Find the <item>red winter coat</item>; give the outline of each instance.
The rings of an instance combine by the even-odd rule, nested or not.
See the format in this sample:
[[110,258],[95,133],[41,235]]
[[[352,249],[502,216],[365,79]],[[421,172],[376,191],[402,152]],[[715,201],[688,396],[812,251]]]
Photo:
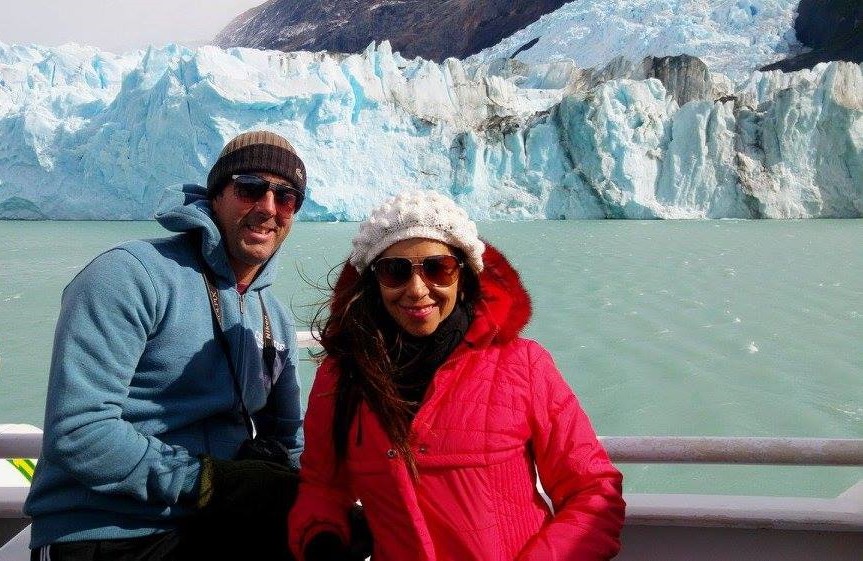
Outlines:
[[[480,277],[481,298],[465,339],[437,371],[411,427],[419,478],[415,483],[374,414],[363,403],[351,427],[345,472],[336,478],[331,431],[337,363],[327,358],[316,374],[305,420],[305,450],[301,458],[301,487],[289,521],[292,550],[301,561],[303,547],[320,531],[333,531],[348,541],[346,513],[353,500],[362,500],[374,540],[373,561],[422,561],[602,560],[611,558],[619,551],[619,535],[625,514],[621,490],[622,476],[609,460],[578,400],[557,369],[549,353],[537,343],[517,336],[530,317],[530,302],[516,272],[498,252],[489,246],[484,255],[485,268]],[[553,504],[553,514],[535,487],[536,474]]]

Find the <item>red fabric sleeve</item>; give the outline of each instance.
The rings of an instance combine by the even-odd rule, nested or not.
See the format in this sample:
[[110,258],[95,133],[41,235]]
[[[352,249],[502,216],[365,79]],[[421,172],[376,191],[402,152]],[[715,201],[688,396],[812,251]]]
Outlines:
[[612,464],[572,390],[563,378],[549,353],[537,343],[530,346],[532,406],[532,444],[540,482],[554,505],[554,518],[524,546],[516,561],[549,560],[593,561],[608,560],[620,550],[619,536],[624,520],[625,505],[622,495],[622,475]]
[[307,543],[321,531],[329,531],[339,535],[345,544],[349,543],[350,533],[347,516],[351,506],[355,500],[351,495],[345,478],[336,474],[335,456],[331,433],[334,402],[334,392],[337,372],[334,361],[327,359],[317,371],[310,395],[304,423],[305,433],[305,447],[300,459],[301,468],[300,472],[301,482],[297,499],[289,514],[288,524],[290,548],[297,560],[304,561],[303,551]]

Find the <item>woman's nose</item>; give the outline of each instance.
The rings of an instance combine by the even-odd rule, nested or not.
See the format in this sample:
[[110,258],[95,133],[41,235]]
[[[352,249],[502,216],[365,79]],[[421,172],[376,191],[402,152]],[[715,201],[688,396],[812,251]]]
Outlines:
[[406,286],[406,290],[407,294],[416,299],[419,299],[428,294],[429,290],[423,278],[419,273],[418,269],[414,268]]

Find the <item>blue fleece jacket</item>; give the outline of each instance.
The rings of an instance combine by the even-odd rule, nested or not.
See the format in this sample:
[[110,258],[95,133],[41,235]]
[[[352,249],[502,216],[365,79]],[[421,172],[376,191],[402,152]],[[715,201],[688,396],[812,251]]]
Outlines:
[[[70,283],[63,292],[49,376],[42,451],[24,511],[33,518],[31,548],[55,542],[136,537],[173,529],[195,502],[200,475],[199,454],[225,459],[233,457],[246,434],[240,403],[224,352],[217,342],[200,263],[202,257],[217,276],[224,326],[247,408],[252,413],[259,431],[279,437],[298,457],[302,447],[302,415],[296,370],[297,358],[296,335],[292,319],[269,290],[277,269],[274,257],[267,262],[243,296],[238,293],[220,233],[212,219],[204,188],[193,184],[167,190],[156,219],[176,236],[126,242],[97,256]],[[276,355],[273,380],[262,362],[262,314],[259,293],[262,297],[272,324]]]

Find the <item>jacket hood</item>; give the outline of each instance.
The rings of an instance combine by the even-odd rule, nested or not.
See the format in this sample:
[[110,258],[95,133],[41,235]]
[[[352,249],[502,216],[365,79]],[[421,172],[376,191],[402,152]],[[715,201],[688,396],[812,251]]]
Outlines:
[[[157,206],[155,217],[156,221],[169,231],[181,233],[198,231],[201,238],[201,252],[206,262],[217,275],[235,284],[236,280],[227,258],[227,252],[220,232],[214,220],[206,188],[196,184],[177,184],[166,188]],[[272,284],[276,268],[275,264],[278,251],[264,265],[254,281],[251,288],[258,288]]]
[[491,244],[485,242],[486,248],[483,254],[484,269],[480,275],[480,299],[476,306],[477,312],[474,324],[466,336],[471,340],[478,342],[489,336],[494,343],[506,343],[518,337],[531,318],[532,308],[530,297],[520,278],[519,274],[506,258]]
[[[505,343],[518,337],[531,318],[532,308],[530,297],[520,278],[519,274],[504,256],[491,244],[485,242],[485,250],[482,257],[484,267],[479,276],[480,297],[476,305],[476,315],[465,338],[473,344],[496,343]],[[346,263],[334,287],[334,295],[346,295],[350,289],[359,279],[359,274],[350,263]]]

